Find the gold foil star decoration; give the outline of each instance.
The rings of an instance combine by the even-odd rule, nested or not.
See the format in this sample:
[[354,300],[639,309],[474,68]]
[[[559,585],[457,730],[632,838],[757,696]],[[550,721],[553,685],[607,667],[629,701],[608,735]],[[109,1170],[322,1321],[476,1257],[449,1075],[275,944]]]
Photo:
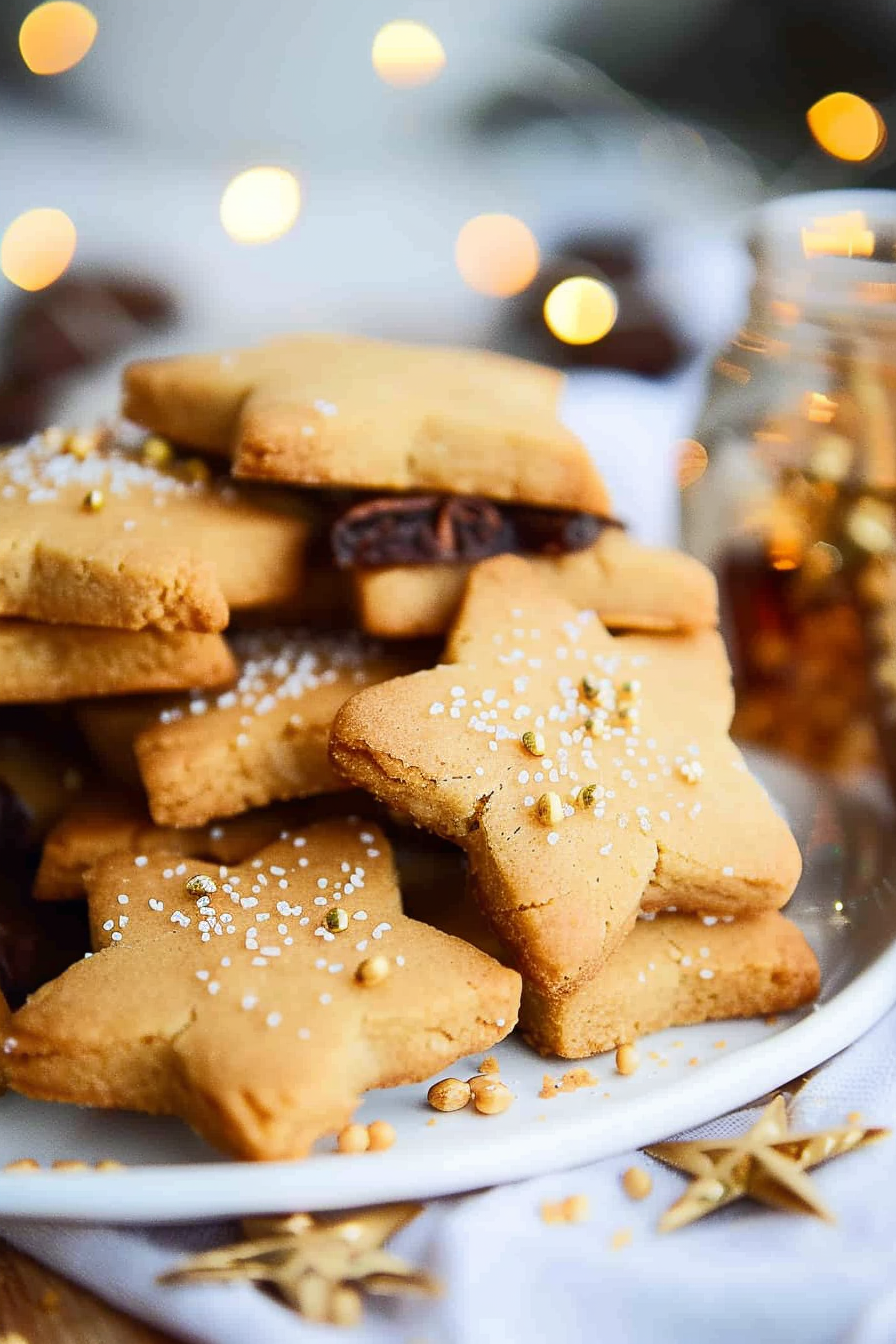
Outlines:
[[744,1135],[733,1139],[668,1142],[649,1146],[646,1153],[695,1178],[685,1192],[663,1215],[659,1223],[659,1231],[673,1231],[746,1196],[781,1211],[811,1214],[830,1222],[835,1221],[806,1174],[809,1168],[888,1136],[888,1128],[864,1128],[857,1125],[829,1129],[812,1134],[789,1133],[785,1099],[778,1094]]
[[374,1295],[435,1296],[441,1292],[439,1282],[423,1271],[416,1270],[384,1248],[384,1243],[421,1212],[422,1205],[405,1203],[334,1214],[296,1214],[284,1217],[243,1219],[244,1241],[196,1255],[159,1280],[166,1283],[252,1281],[268,1286],[306,1319],[346,1326],[356,1325],[362,1314],[362,1292]]

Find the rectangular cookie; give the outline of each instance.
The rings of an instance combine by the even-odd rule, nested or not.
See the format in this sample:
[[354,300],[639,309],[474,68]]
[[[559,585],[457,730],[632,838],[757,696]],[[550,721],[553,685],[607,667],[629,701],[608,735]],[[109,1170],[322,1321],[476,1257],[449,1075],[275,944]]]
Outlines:
[[155,629],[131,631],[9,620],[0,620],[0,703],[39,703],[157,691],[169,691],[224,686],[236,676],[236,663],[222,636],[181,630],[166,632]]
[[[697,629],[715,625],[718,617],[716,581],[710,571],[692,557],[674,551],[646,548],[618,528],[607,528],[589,549],[548,557],[532,557],[529,561],[556,591],[578,607],[594,609],[608,628],[665,632]],[[350,571],[359,623],[366,632],[382,638],[414,638],[444,633],[457,615],[472,564],[435,564],[394,566]]]
[[600,972],[564,993],[547,992],[525,981],[519,1022],[524,1036],[540,1053],[574,1059],[590,1057],[668,1027],[786,1012],[814,999],[819,989],[819,965],[801,930],[781,914],[771,911],[728,922],[677,914],[663,914],[652,920],[640,919]]

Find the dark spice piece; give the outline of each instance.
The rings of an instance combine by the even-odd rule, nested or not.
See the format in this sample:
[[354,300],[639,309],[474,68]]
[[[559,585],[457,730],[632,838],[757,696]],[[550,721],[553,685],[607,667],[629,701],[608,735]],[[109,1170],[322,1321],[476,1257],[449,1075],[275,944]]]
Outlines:
[[620,526],[615,521],[584,513],[505,504],[475,496],[423,495],[378,497],[358,503],[341,515],[331,527],[331,542],[334,561],[342,568],[470,562],[507,552],[545,555],[566,553],[589,547],[607,526]]

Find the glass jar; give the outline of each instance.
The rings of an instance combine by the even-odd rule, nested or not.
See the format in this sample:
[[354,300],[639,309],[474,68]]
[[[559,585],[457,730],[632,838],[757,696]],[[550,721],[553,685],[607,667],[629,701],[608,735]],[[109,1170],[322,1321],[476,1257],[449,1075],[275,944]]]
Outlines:
[[896,785],[896,233],[896,192],[812,194],[780,200],[762,210],[749,246],[756,266],[748,315],[740,330],[714,361],[695,437],[708,450],[707,472],[682,496],[687,546],[714,568],[719,578],[723,620],[735,666],[738,703],[736,734],[784,750],[816,766],[845,770],[882,760]]

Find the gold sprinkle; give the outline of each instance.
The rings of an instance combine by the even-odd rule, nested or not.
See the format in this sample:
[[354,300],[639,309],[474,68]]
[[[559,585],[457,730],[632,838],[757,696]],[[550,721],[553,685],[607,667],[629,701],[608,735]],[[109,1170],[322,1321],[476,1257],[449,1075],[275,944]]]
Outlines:
[[349,924],[349,916],[346,910],[340,907],[334,907],[327,911],[325,918],[325,924],[327,929],[332,932],[341,932],[348,928]]
[[640,1061],[637,1051],[631,1044],[622,1044],[617,1049],[615,1055],[615,1065],[618,1073],[624,1076],[632,1075],[637,1071]]
[[622,696],[629,697],[637,695],[641,690],[641,683],[637,680],[626,680],[620,683],[619,692]]
[[490,1076],[479,1075],[469,1079],[469,1085],[472,1095],[474,1106],[477,1112],[488,1115],[499,1114],[507,1110],[514,1100],[513,1094],[506,1085]]
[[355,973],[355,978],[358,983],[367,987],[371,987],[381,983],[390,975],[390,964],[388,959],[384,954],[379,954],[362,961],[358,966]]
[[471,1083],[452,1077],[438,1081],[432,1085],[427,1094],[427,1101],[432,1108],[441,1112],[452,1112],[462,1109],[467,1106],[472,1099]]
[[339,1152],[350,1154],[359,1154],[367,1151],[370,1146],[370,1138],[367,1127],[359,1123],[351,1123],[340,1131],[337,1137],[337,1147]]
[[105,497],[103,491],[99,489],[92,489],[83,497],[82,506],[86,511],[97,512],[103,508],[105,503]]
[[95,451],[98,441],[97,433],[73,432],[66,436],[64,443],[64,451],[78,460],[83,461]]
[[160,470],[170,466],[174,458],[174,451],[170,443],[160,436],[151,435],[143,443],[141,453],[141,459],[144,465],[150,466]]
[[642,1168],[634,1166],[627,1169],[622,1176],[622,1184],[626,1194],[633,1200],[642,1200],[650,1194],[652,1189],[652,1180],[649,1174]]
[[600,681],[592,674],[586,673],[581,680],[581,690],[584,698],[589,701],[597,700],[600,690]]
[[382,1120],[378,1120],[370,1123],[367,1127],[370,1151],[384,1151],[392,1147],[396,1141],[397,1135],[395,1128],[388,1122]]
[[546,748],[545,739],[542,733],[530,730],[526,730],[521,737],[521,744],[528,753],[536,757],[542,757],[545,753]]
[[206,874],[197,874],[188,879],[185,885],[185,890],[190,896],[214,895],[218,890],[216,882],[211,877]]
[[191,484],[207,484],[211,478],[211,472],[209,467],[201,458],[187,458],[177,465],[178,474],[187,482]]
[[594,805],[597,798],[597,785],[593,783],[585,784],[578,792],[576,799],[577,805],[584,810],[590,810]]
[[537,801],[536,806],[537,815],[542,824],[554,826],[562,821],[564,814],[562,800],[556,792],[548,792],[541,795]]

